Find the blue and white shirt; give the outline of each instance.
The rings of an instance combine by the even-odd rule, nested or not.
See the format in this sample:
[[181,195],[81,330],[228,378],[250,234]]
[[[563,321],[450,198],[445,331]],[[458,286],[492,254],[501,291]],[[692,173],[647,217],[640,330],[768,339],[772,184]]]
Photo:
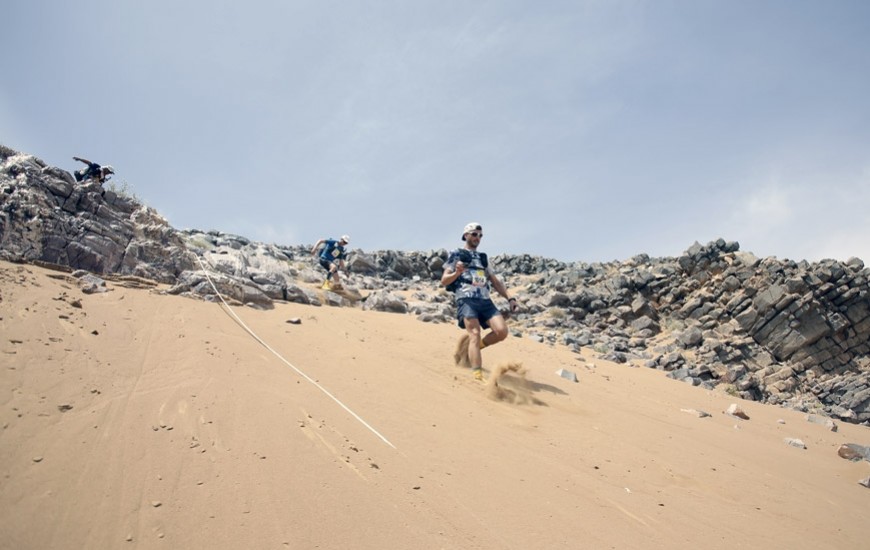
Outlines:
[[458,278],[459,284],[455,292],[456,300],[472,298],[477,299],[490,299],[490,277],[492,272],[488,266],[484,267],[478,252],[465,249],[457,249],[449,254],[444,267],[454,271],[457,263],[463,257],[462,261],[465,265],[465,269]]
[[320,259],[332,262],[346,259],[346,254],[344,246],[340,245],[338,240],[330,239],[326,240],[323,248],[320,254]]

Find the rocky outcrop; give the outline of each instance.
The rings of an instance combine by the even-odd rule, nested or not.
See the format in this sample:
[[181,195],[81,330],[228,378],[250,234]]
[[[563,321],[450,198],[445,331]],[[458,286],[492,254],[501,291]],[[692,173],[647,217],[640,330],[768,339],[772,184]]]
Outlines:
[[[651,258],[643,253],[622,262],[596,263],[564,262],[527,255],[492,255],[489,261],[524,306],[510,321],[512,333],[552,345],[594,348],[602,358],[627,365],[660,369],[676,380],[708,388],[719,387],[735,395],[870,425],[870,273],[861,260],[805,262],[756,257],[740,250],[739,243],[719,240],[703,245],[695,243],[677,258]],[[38,159],[0,146],[0,259],[49,262],[95,273],[138,276],[171,284],[170,293],[216,299],[215,288],[228,300],[265,309],[280,301],[411,314],[426,322],[455,322],[453,299],[439,284],[446,252],[352,251],[347,263],[351,274],[342,294],[320,291],[323,273],[310,254],[310,246],[265,244],[218,231],[176,230],[154,211],[134,199],[95,184],[78,185],[67,171],[50,167]]]
[[814,263],[759,258],[739,251],[739,244],[720,240],[703,246],[696,243],[678,258],[651,259],[643,254],[624,262],[605,264],[566,264],[552,266],[525,286],[529,314],[518,316],[520,324],[551,341],[574,346],[592,346],[609,360],[667,370],[673,378],[708,387],[724,384],[728,391],[745,398],[790,406],[803,410],[817,410],[853,422],[870,422],[870,312],[868,308],[868,271],[858,258],[843,263],[831,260]]
[[130,198],[103,188],[97,183],[78,184],[69,172],[49,166],[33,156],[21,154],[0,145],[0,257],[8,260],[49,262],[101,274],[116,273],[140,276],[171,283],[180,272],[194,265],[193,257],[186,250],[176,231],[154,210]]

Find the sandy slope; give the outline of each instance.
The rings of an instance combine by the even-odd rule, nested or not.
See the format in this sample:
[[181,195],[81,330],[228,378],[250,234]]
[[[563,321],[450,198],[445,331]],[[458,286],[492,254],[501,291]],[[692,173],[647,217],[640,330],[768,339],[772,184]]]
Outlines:
[[[106,294],[84,295],[64,273],[5,263],[0,264],[0,547],[20,549],[73,548],[444,548],[467,549],[586,548],[866,548],[870,537],[870,491],[856,482],[870,474],[870,463],[844,461],[835,453],[842,442],[870,444],[869,429],[842,423],[837,434],[795,412],[741,401],[751,420],[743,421],[721,414],[734,399],[666,379],[662,373],[609,364],[515,337],[484,352],[487,367],[518,360],[529,370],[524,405],[488,399],[483,388],[452,363],[453,344],[461,333],[455,326],[422,324],[409,316],[287,304],[268,312],[233,308],[243,321],[278,353],[317,382],[367,424],[370,428],[257,342],[219,305],[112,285]],[[563,367],[579,374],[575,384],[554,374]],[[786,436],[804,440],[807,451],[784,444]],[[680,409],[709,411],[713,417],[698,418]]]

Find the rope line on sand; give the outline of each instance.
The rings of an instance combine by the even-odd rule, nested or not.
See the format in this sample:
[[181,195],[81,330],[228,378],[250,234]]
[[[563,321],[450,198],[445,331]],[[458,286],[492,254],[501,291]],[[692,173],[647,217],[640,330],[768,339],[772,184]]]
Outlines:
[[389,446],[395,449],[394,445],[374,428],[320,384],[287,360],[270,346],[242,321],[225,300],[221,293],[220,293],[206,270],[201,257],[197,255],[197,259],[210,285],[228,312],[234,319],[247,333],[284,363],[330,398],[374,434]]

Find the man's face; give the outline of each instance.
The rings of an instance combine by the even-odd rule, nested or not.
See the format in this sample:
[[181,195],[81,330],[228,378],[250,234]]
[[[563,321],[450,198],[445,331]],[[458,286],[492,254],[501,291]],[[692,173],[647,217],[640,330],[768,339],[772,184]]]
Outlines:
[[482,230],[476,230],[466,234],[466,240],[474,249],[479,245],[480,241],[483,236]]

